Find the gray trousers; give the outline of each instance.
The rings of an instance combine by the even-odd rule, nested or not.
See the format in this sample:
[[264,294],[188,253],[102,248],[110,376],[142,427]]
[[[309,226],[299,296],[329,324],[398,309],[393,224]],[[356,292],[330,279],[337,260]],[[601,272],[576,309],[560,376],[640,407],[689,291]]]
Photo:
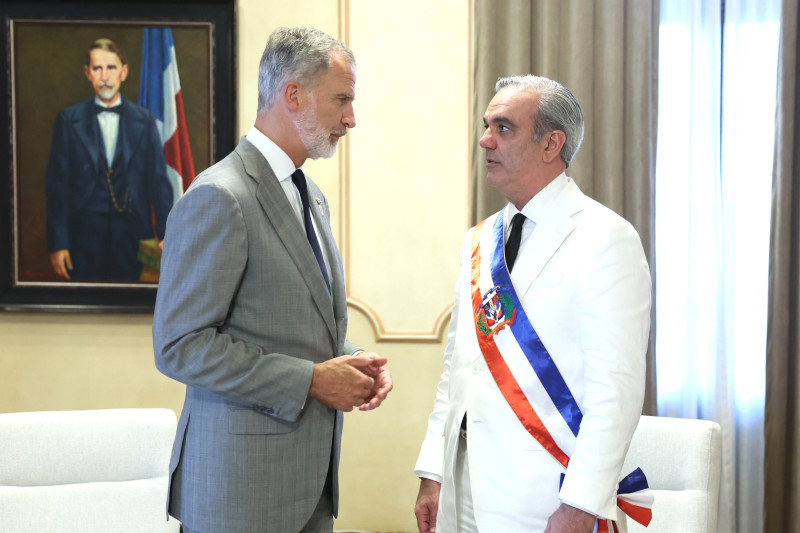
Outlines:
[[[332,533],[333,529],[333,515],[332,492],[330,470],[324,488],[317,506],[306,525],[297,533]],[[201,532],[189,529],[182,526],[181,531],[184,533],[225,533],[223,532]]]

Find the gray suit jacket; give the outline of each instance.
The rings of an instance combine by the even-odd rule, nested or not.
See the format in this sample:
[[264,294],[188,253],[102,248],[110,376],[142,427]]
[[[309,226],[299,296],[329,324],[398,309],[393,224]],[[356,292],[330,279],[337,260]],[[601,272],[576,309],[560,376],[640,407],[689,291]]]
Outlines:
[[341,260],[330,230],[328,203],[316,184],[308,180],[309,196],[320,239],[330,261],[332,295],[328,291],[305,234],[270,166],[254,146],[243,139],[232,154],[200,175],[169,214],[153,328],[156,365],[161,372],[187,385],[185,403],[179,422],[170,467],[171,481],[168,511],[190,528],[204,533],[229,532],[298,531],[309,518],[320,497],[329,467],[332,468],[334,513],[338,506],[338,464],[343,414],[307,397],[314,364],[358,349],[346,339],[347,308]]

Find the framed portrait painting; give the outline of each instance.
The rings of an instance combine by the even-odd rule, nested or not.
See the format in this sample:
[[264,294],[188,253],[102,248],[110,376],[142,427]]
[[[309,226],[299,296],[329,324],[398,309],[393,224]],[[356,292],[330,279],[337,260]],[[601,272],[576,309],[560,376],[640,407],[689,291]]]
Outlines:
[[8,197],[0,206],[0,310],[103,311],[152,311],[160,267],[161,242],[169,210],[195,176],[229,153],[234,145],[234,0],[135,2],[49,2],[27,0],[2,3],[0,14],[5,30],[1,57],[7,64],[0,74],[0,91],[6,95],[0,131],[0,179]]

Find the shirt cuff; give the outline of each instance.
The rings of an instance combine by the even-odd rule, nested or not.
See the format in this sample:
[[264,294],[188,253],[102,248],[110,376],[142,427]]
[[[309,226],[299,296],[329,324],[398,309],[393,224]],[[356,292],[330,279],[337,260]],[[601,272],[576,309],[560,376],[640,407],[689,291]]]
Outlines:
[[429,479],[433,481],[437,482],[441,484],[442,482],[442,477],[436,474],[424,471],[419,470],[415,470],[415,475],[421,479]]

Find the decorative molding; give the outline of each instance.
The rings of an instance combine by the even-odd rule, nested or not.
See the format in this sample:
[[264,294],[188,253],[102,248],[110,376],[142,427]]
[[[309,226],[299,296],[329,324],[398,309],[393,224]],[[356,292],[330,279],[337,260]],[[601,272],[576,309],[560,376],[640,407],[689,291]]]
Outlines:
[[[467,157],[467,169],[466,184],[468,193],[468,206],[472,206],[474,191],[472,185],[472,155],[475,149],[475,142],[474,125],[475,121],[474,112],[472,105],[472,97],[474,94],[473,65],[474,33],[474,0],[469,0],[468,5],[469,12],[468,17],[468,76],[467,115],[468,119],[467,134],[467,144],[468,148]],[[471,208],[467,210],[467,222],[466,227],[471,227],[475,224],[470,213]]]
[[400,331],[392,332],[385,329],[381,320],[376,311],[365,302],[354,297],[347,297],[348,307],[360,311],[366,317],[373,329],[377,342],[416,342],[437,343],[441,341],[445,330],[448,324],[452,308],[452,304],[447,305],[437,317],[434,325],[430,331]]
[[[387,331],[378,312],[366,302],[353,295],[350,290],[351,265],[350,258],[351,226],[349,218],[350,208],[350,153],[349,138],[346,136],[340,140],[339,161],[339,219],[338,242],[344,265],[344,272],[347,291],[347,302],[349,308],[357,310],[363,314],[372,327],[376,338],[376,342],[412,342],[431,343],[441,342],[448,324],[452,309],[452,301],[441,311],[428,331]],[[470,12],[468,18],[468,83],[466,84],[468,93],[468,124],[467,133],[469,146],[466,185],[469,191],[468,198],[471,203],[470,173],[471,169],[470,157],[473,140],[472,129],[473,122],[471,106],[472,83],[472,50],[473,32],[472,15],[473,0],[469,0]],[[339,0],[339,39],[350,46],[350,0]],[[467,228],[469,224],[469,210],[467,210]]]

